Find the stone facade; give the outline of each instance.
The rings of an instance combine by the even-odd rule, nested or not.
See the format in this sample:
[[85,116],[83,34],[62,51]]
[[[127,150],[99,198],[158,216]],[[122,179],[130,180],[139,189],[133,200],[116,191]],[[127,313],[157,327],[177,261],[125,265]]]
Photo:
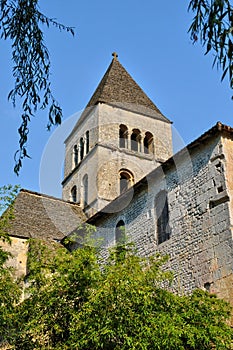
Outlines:
[[7,266],[12,267],[14,270],[15,275],[17,278],[21,278],[21,277],[26,275],[27,271],[27,261],[28,243],[28,239],[20,237],[12,237],[11,235],[11,243],[1,242],[1,246],[3,250],[10,252],[12,256],[8,258],[7,262]]
[[[231,215],[232,211],[231,164],[230,159],[233,153],[233,138],[232,129],[229,135],[219,131],[220,123],[208,133],[157,168],[131,189],[116,200],[108,207],[104,209],[104,213],[93,216],[88,222],[97,226],[97,236],[103,236],[105,247],[113,246],[116,242],[116,231],[117,223],[121,220],[125,223],[126,233],[128,240],[134,242],[140,254],[147,256],[156,252],[163,254],[168,254],[170,258],[167,267],[174,272],[174,279],[173,288],[181,293],[189,293],[195,288],[204,288],[232,302],[232,280],[233,252]],[[168,207],[168,222],[170,230],[170,237],[163,242],[159,244],[158,239],[158,216],[156,208],[158,195],[162,190],[166,191]]]

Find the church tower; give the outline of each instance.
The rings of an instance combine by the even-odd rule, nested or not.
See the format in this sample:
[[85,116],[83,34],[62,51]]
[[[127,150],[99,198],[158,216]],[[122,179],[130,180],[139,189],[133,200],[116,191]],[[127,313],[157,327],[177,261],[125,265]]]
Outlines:
[[63,199],[78,202],[84,209],[89,217],[106,206],[106,205],[172,155],[171,123],[160,111],[148,97],[119,62],[117,53],[113,53],[113,58],[107,70],[81,116],[65,142],[66,149],[63,188]]

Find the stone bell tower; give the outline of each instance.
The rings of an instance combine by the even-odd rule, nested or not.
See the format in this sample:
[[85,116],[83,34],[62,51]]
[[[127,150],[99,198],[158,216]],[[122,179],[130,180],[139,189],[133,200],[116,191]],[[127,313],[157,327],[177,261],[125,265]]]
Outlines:
[[63,199],[78,202],[84,209],[89,217],[106,206],[106,205],[172,155],[171,123],[159,110],[143,91],[119,62],[117,53],[113,53],[113,58],[107,70],[75,126],[65,142],[66,148],[63,187]]

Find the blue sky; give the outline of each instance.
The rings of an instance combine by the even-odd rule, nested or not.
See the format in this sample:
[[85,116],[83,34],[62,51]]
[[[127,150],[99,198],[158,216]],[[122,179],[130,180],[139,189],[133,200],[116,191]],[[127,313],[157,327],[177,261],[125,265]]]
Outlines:
[[18,108],[13,108],[7,100],[7,95],[13,85],[11,74],[11,59],[9,43],[1,42],[1,66],[0,105],[1,115],[0,184],[19,184],[24,188],[36,191],[40,191],[59,196],[61,191],[63,148],[63,141],[75,121],[75,117],[70,117],[83,109],[94,91],[112,59],[111,53],[117,50],[120,62],[164,114],[173,121],[173,126],[186,145],[219,121],[233,126],[233,106],[228,81],[220,82],[220,72],[212,69],[212,57],[204,56],[204,50],[199,44],[193,45],[187,32],[193,15],[187,12],[188,1],[174,0],[161,1],[149,0],[143,2],[138,0],[113,1],[101,0],[97,1],[57,0],[40,0],[41,11],[63,23],[75,27],[75,37],[52,28],[45,30],[45,40],[50,52],[52,64],[51,77],[54,94],[62,106],[64,115],[64,125],[50,133],[46,131],[47,116],[45,112],[39,114],[32,120],[28,146],[28,151],[33,159],[25,161],[19,177],[13,173],[14,162],[13,155],[18,146],[17,130],[20,123]]

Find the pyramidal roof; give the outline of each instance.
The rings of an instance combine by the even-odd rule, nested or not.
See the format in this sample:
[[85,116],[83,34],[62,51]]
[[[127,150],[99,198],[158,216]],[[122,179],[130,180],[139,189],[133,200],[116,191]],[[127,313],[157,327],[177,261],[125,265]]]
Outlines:
[[107,70],[95,91],[91,98],[86,107],[91,107],[99,103],[107,103],[120,106],[134,111],[143,113],[156,116],[168,122],[169,120],[165,117],[163,115],[154,103],[150,99],[135,81],[121,64],[118,59],[118,55],[115,53],[113,53],[113,58]]
[[79,119],[75,125],[71,133],[65,141],[65,144],[67,141],[86,117],[90,109],[91,108],[99,103],[105,103],[147,116],[164,121],[164,122],[171,123],[169,119],[165,117],[157,107],[150,99],[135,81],[121,64],[118,59],[118,56],[115,52],[112,54],[113,58],[108,68],[103,77],[85,108]]

